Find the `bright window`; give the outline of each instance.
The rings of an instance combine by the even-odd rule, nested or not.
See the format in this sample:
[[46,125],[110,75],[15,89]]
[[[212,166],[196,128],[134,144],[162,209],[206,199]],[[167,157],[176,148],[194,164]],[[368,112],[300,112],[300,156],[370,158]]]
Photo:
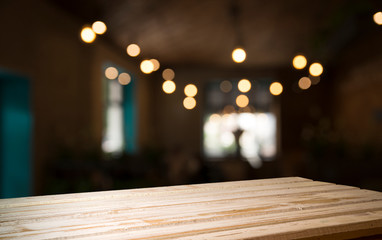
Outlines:
[[206,103],[206,113],[204,118],[203,135],[203,143],[204,153],[207,158],[213,160],[219,160],[228,157],[241,157],[247,160],[253,167],[257,168],[261,166],[263,160],[271,160],[276,156],[277,150],[276,140],[277,132],[277,123],[276,114],[271,111],[273,102],[273,98],[268,89],[271,81],[264,80],[250,81],[254,88],[245,94],[249,102],[246,107],[239,107],[235,100],[240,95],[244,95],[238,88],[238,80],[212,82],[207,88]]

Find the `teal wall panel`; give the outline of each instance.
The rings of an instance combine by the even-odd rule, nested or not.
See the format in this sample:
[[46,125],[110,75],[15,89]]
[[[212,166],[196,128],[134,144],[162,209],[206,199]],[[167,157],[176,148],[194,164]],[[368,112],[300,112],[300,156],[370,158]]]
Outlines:
[[27,78],[26,78],[0,71],[0,167],[0,190],[1,198],[22,197],[31,195],[32,184],[31,171],[31,146],[32,124],[32,116],[30,106],[30,84]]

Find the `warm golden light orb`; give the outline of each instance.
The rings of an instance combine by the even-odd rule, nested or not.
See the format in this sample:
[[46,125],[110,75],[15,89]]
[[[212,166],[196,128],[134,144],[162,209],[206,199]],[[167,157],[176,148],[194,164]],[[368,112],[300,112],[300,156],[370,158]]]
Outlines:
[[235,110],[234,106],[230,105],[226,105],[223,110],[223,113],[231,113],[235,112]]
[[283,87],[281,83],[277,82],[273,82],[270,86],[269,89],[271,94],[275,96],[280,95],[282,93],[283,89]]
[[311,85],[311,81],[310,78],[306,77],[303,77],[299,80],[298,85],[300,88],[300,89],[304,90],[308,89]]
[[92,30],[97,34],[101,35],[105,33],[107,29],[107,28],[104,22],[100,21],[97,21],[92,24]]
[[313,85],[317,85],[320,81],[321,80],[319,76],[317,77],[311,76],[309,77],[311,81],[312,86]]
[[194,97],[197,93],[197,91],[198,91],[196,86],[193,84],[189,84],[184,88],[184,92],[186,96],[190,97]]
[[374,14],[373,17],[374,22],[379,25],[382,25],[382,12],[378,12]]
[[164,80],[173,80],[175,76],[175,74],[173,70],[168,68],[169,69],[165,69],[162,73],[162,76]]
[[142,72],[146,74],[151,74],[149,73],[153,72],[154,68],[154,64],[149,60],[143,60],[140,65],[140,68]]
[[158,60],[156,59],[151,59],[150,61],[152,62],[154,67],[153,71],[157,71],[160,67],[160,64]]
[[238,82],[238,87],[239,91],[243,92],[243,93],[247,92],[251,89],[251,85],[250,81],[246,79],[243,79]]
[[215,114],[211,114],[209,118],[209,121],[213,122],[217,122],[220,121],[221,117],[219,114],[213,113]]
[[312,64],[311,64],[309,68],[309,72],[311,75],[316,77],[321,75],[323,72],[323,68],[321,64],[319,63],[314,63]]
[[131,81],[131,76],[127,73],[121,73],[118,77],[118,82],[122,85],[128,85]]
[[80,36],[81,34],[81,39],[86,43],[91,43],[95,40],[96,36],[95,32],[89,27],[84,27],[82,30]]
[[244,49],[240,48],[235,48],[237,49],[234,49],[232,53],[232,57],[233,61],[237,63],[241,63],[245,61],[246,57],[246,51],[245,53]]
[[295,69],[301,69],[305,68],[305,67],[307,64],[307,58],[306,60],[305,56],[301,55],[298,55],[294,57],[292,63]]
[[220,84],[220,88],[222,92],[227,93],[231,91],[232,89],[232,83],[230,81],[226,80],[222,81]]
[[118,70],[114,67],[109,67],[105,70],[105,74],[106,78],[111,79],[109,80],[113,80],[117,78],[119,73],[118,74]]
[[189,110],[194,108],[196,105],[196,100],[192,97],[186,97],[183,102],[183,106],[187,109],[189,109]]
[[128,44],[127,50],[127,54],[132,57],[135,57],[139,55],[140,53],[140,47],[136,44],[130,44],[129,46]]
[[162,88],[163,90],[166,94],[170,94],[172,93],[176,90],[176,86],[174,82],[171,80],[167,80],[162,84]]
[[241,108],[245,107],[249,104],[249,100],[247,96],[245,95],[240,95],[236,98],[236,102],[237,106],[241,107]]

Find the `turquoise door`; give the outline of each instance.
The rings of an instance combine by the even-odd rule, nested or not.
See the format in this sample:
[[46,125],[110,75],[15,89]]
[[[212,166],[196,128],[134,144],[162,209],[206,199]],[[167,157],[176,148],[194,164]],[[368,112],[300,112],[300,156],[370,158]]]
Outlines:
[[30,84],[27,78],[22,77],[6,72],[0,70],[0,198],[6,198],[30,196],[32,187],[31,176],[31,145],[32,121],[30,105]]

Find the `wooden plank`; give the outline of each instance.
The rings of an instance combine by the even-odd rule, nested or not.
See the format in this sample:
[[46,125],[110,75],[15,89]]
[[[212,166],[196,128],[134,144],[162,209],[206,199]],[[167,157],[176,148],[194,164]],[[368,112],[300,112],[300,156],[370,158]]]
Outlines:
[[[253,180],[217,183],[210,183],[190,185],[171,186],[167,187],[148,188],[124,190],[110,191],[94,192],[70,194],[31,197],[7,199],[0,199],[0,208],[7,208],[21,206],[56,204],[68,202],[93,201],[104,199],[111,199],[131,197],[137,198],[138,197],[154,197],[175,195],[182,194],[187,194],[201,191],[202,192],[214,192],[231,190],[233,189],[250,187],[250,188],[266,186],[272,189],[272,185],[289,184],[299,182],[314,182],[311,180],[298,177],[286,177],[284,178],[279,178],[260,180]],[[317,180],[314,184],[318,183]]]
[[[285,188],[283,187],[271,190],[258,190],[242,191],[237,194],[233,191],[220,193],[205,193],[207,194],[192,196],[194,195],[184,195],[157,198],[150,197],[140,198],[133,198],[106,200],[93,200],[91,205],[86,202],[79,202],[41,205],[37,204],[32,207],[28,206],[24,207],[17,207],[5,209],[0,209],[0,219],[4,219],[11,213],[11,217],[22,216],[27,212],[29,217],[37,217],[40,215],[58,213],[57,206],[65,208],[65,214],[71,214],[79,211],[84,212],[88,210],[93,211],[108,207],[110,211],[125,208],[144,208],[164,206],[186,204],[191,205],[205,202],[209,203],[216,200],[222,204],[237,199],[249,199],[253,201],[254,199],[267,198],[267,199],[273,196],[277,200],[277,196],[289,194],[296,197],[300,194],[309,194],[317,192],[336,191],[342,191],[358,188],[328,184],[323,185],[320,183],[315,186],[309,183],[310,186],[295,188]],[[54,211],[45,213],[48,210]]]
[[[129,237],[129,239],[147,239],[151,237],[158,237],[160,238],[190,236],[197,234],[236,230],[239,231],[249,231],[246,229],[256,229],[262,232],[264,228],[268,228],[275,224],[291,223],[293,225],[313,219],[324,219],[333,216],[337,217],[350,215],[361,216],[365,213],[372,212],[373,208],[382,210],[380,201],[379,203],[356,204],[344,207],[331,207],[326,209],[296,210],[290,213],[281,212],[268,214],[257,216],[256,214],[250,215],[245,215],[236,219],[229,216],[222,218],[215,218],[202,220],[188,221],[175,220],[174,222],[169,222],[136,226],[132,226],[132,220],[105,222],[104,223],[90,224],[68,225],[67,227],[56,226],[50,223],[23,225],[20,232],[6,235],[0,235],[0,237],[15,237],[20,236],[34,238],[39,236],[46,238],[57,237],[57,234],[62,237],[78,236],[87,237],[98,237],[106,239],[110,239],[115,233],[122,237]],[[33,230],[32,235],[25,234],[24,229]],[[272,230],[273,234],[279,231],[277,227]],[[377,221],[375,226],[379,226]],[[69,224],[71,220],[67,220]]]
[[14,238],[31,239],[57,238],[112,239],[165,239],[169,238],[200,239],[235,239],[250,238],[273,239],[310,238],[320,236],[328,238],[342,238],[348,236],[366,236],[370,233],[381,235],[382,193],[350,187],[298,178],[271,179],[181,186],[141,189],[74,194],[0,200],[0,239]]

